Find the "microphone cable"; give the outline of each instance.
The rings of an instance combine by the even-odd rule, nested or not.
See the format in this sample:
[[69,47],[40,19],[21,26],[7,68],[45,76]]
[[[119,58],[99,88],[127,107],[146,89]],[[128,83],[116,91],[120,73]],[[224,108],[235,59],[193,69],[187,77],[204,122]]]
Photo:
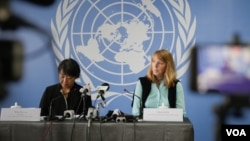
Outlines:
[[102,134],[102,124],[101,120],[99,125],[100,135],[100,141],[104,140],[103,139]]
[[[71,135],[70,133],[71,137],[70,141],[73,141],[74,140],[73,136],[74,138],[74,132],[76,121],[76,117],[74,117],[73,120],[73,124],[71,130]],[[78,106],[78,110],[79,108],[81,106]],[[80,104],[79,103],[79,105],[80,105]]]
[[135,141],[136,139],[136,128],[135,130],[136,126],[136,122],[134,120],[133,123],[134,135],[133,140]]
[[75,121],[76,121],[74,117],[73,119],[73,124],[71,129],[71,133],[70,136],[71,134],[71,139],[69,140],[73,141],[73,138],[75,126]]
[[88,118],[87,131],[87,140],[90,141],[91,141],[91,136],[90,132],[91,128],[92,116],[89,120]]
[[[73,125],[72,125],[72,129],[71,129],[71,141],[73,141],[74,129],[75,129],[75,122],[76,122],[76,119],[77,117],[75,117],[73,118]],[[81,97],[80,101],[79,102],[78,106],[77,106],[77,109],[76,109],[76,115],[78,112],[80,108],[81,103],[83,102],[83,105],[85,105],[85,102],[82,101],[85,101],[85,97],[84,100],[83,100],[83,98],[85,96]],[[83,114],[84,117],[84,111],[82,112],[82,114],[80,114],[78,118],[80,118],[82,114]],[[83,109],[84,110],[84,109]]]
[[136,124],[138,121],[139,120],[135,119],[133,121],[133,130],[134,134],[133,141],[136,141]]
[[[46,137],[47,137],[50,130],[52,126],[53,122],[54,121],[50,121],[49,125],[48,125],[46,129],[45,127],[45,132],[44,130],[41,140],[41,141],[45,141]],[[46,121],[45,124],[47,123]]]

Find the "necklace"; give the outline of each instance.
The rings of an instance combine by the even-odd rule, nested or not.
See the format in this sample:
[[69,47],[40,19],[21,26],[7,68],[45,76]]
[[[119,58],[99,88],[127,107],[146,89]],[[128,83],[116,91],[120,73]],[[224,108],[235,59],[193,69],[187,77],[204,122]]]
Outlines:
[[65,91],[61,89],[61,91],[60,91],[64,97],[65,98],[67,98],[69,93],[69,91],[65,92]]
[[158,88],[160,86],[161,80],[157,80],[156,83]]

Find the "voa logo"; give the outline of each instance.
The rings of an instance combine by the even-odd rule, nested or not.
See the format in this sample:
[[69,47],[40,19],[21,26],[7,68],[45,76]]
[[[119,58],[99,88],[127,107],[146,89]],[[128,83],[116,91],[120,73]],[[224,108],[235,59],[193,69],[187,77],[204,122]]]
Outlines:
[[227,136],[247,136],[245,130],[243,129],[226,129]]

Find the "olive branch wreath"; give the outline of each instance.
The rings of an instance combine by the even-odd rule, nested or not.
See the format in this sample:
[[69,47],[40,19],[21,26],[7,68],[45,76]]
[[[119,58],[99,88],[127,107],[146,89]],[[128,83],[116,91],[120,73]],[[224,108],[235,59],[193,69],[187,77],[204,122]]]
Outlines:
[[[173,0],[169,0],[170,4],[173,6],[174,12],[179,22],[178,23],[178,27],[179,35],[176,40],[176,48],[175,52],[177,52],[172,54],[177,57],[176,58],[177,75],[180,77],[185,73],[188,68],[190,64],[189,60],[187,63],[187,61],[190,57],[190,51],[194,45],[196,40],[195,39],[194,34],[195,36],[196,22],[196,17],[191,24],[191,12],[190,7],[187,1],[188,0],[179,0],[177,1]],[[184,49],[182,49],[182,44],[184,47]]]

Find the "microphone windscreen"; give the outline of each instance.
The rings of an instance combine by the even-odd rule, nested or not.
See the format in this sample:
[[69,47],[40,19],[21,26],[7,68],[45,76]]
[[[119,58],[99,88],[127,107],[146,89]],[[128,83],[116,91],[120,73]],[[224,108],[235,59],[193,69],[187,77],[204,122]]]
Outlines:
[[85,85],[81,88],[79,90],[80,93],[88,95],[91,95],[91,89],[90,84],[87,84]]
[[88,92],[88,89],[86,88],[81,88],[79,91],[79,92],[84,93],[84,92]]
[[102,86],[108,86],[106,91],[108,91],[110,86],[109,85],[108,83],[103,83]]

